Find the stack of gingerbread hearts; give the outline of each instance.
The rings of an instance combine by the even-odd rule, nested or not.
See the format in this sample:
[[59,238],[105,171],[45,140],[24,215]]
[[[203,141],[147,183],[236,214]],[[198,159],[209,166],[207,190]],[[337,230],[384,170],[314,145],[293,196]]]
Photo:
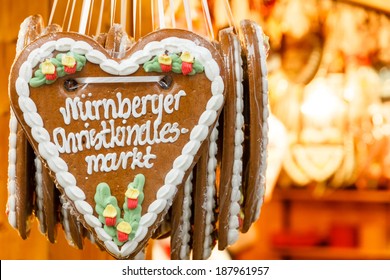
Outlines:
[[266,38],[258,24],[248,20],[242,21],[239,30],[230,28],[220,31],[218,41],[213,41],[191,31],[164,27],[135,41],[128,37],[120,25],[113,25],[109,31],[94,38],[79,33],[63,32],[58,25],[44,26],[41,16],[31,16],[23,22],[19,35],[16,57],[9,76],[9,93],[11,104],[8,198],[7,210],[9,222],[25,240],[28,236],[32,219],[37,218],[41,231],[51,243],[55,241],[57,224],[61,224],[70,243],[82,249],[86,237],[117,259],[133,259],[144,250],[150,239],[171,237],[171,259],[208,259],[216,243],[220,251],[237,241],[240,232],[246,232],[259,217],[265,191],[265,179],[268,133],[268,100],[266,54]]

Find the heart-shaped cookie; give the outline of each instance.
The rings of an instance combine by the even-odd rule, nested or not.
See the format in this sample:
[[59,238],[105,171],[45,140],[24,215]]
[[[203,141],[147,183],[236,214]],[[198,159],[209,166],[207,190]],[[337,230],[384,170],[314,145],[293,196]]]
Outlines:
[[210,42],[192,32],[174,29],[165,29],[149,34],[137,42],[122,60],[112,59],[105,50],[93,39],[76,33],[55,33],[41,37],[26,47],[17,58],[11,70],[10,83],[10,97],[12,107],[32,146],[43,162],[48,167],[57,186],[71,206],[74,214],[94,236],[97,242],[116,258],[132,258],[146,245],[149,238],[162,221],[174,198],[178,188],[182,186],[199,157],[204,143],[215,124],[224,103],[224,77],[225,73],[220,55]]

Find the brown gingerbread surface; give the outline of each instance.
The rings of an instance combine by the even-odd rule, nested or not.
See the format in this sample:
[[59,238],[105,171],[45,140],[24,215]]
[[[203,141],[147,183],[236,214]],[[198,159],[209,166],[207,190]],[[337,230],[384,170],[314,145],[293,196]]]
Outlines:
[[[226,100],[223,112],[223,116],[221,114],[223,129],[222,128],[221,163],[219,193],[219,209],[218,247],[221,250],[225,249],[229,244],[228,238],[229,228],[230,230],[229,222],[231,215],[233,183],[233,172],[235,161],[235,146],[237,119],[237,100],[238,96],[237,87],[237,83],[241,82],[239,77],[237,77],[236,69],[235,68],[237,63],[234,52],[237,51],[239,56],[241,56],[241,51],[235,48],[234,40],[239,44],[239,41],[236,34],[233,33],[232,29],[228,28],[220,31],[219,36],[222,54],[228,71],[227,80]],[[242,162],[242,158],[237,160],[236,164],[240,161]],[[243,180],[240,173],[239,181]]]
[[[198,123],[200,115],[206,110],[207,103],[211,97],[211,82],[204,73],[188,76],[172,73],[173,83],[169,89],[163,89],[156,83],[139,83],[127,84],[121,83],[89,84],[79,87],[74,91],[70,91],[64,87],[64,80],[89,77],[113,77],[96,65],[87,61],[82,70],[70,76],[60,77],[51,85],[46,84],[36,88],[30,87],[30,97],[43,121],[44,126],[51,138],[60,148],[60,157],[67,165],[68,171],[76,178],[77,186],[85,193],[85,200],[92,208],[95,204],[94,197],[97,185],[104,182],[109,185],[112,196],[116,197],[120,207],[125,203],[124,193],[136,175],[142,173],[146,178],[144,188],[145,197],[142,206],[142,216],[146,213],[149,207],[156,199],[156,193],[164,183],[166,174],[171,170],[174,160],[180,156],[183,147],[190,139],[192,129]],[[141,107],[133,113],[143,115],[139,117],[113,118],[111,109],[104,111],[102,106],[99,107],[100,120],[96,120],[91,117],[84,121],[74,116],[67,120],[59,109],[69,110],[66,104],[78,101],[72,112],[86,110],[85,104],[111,102],[119,106],[124,99],[132,101],[134,97],[147,98],[152,95],[167,101],[163,113],[152,113],[152,102],[146,105],[148,112],[141,113]],[[10,95],[13,108],[35,151],[40,154],[39,145],[33,138],[30,126],[26,122],[19,104],[15,86],[20,67],[34,50],[41,47],[44,43],[65,38],[86,42],[94,49],[109,57],[108,53],[95,41],[85,36],[74,33],[63,33],[59,32],[46,35],[33,42],[21,53],[12,68],[10,83]],[[160,143],[155,142],[149,145],[136,145],[131,135],[127,135],[129,145],[113,145],[105,149],[99,149],[88,146],[81,135],[93,131],[105,133],[107,142],[114,137],[118,140],[120,132],[141,125],[151,130],[151,139],[160,139]],[[160,30],[145,37],[136,43],[128,52],[126,57],[130,57],[136,52],[142,50],[150,41],[159,41],[168,37],[179,37],[194,41],[199,46],[207,48],[218,65],[222,65],[219,53],[203,38],[190,32],[181,30]],[[146,244],[148,238],[156,228],[168,209],[160,213],[156,223],[149,228],[147,237],[140,241],[137,252]],[[161,73],[146,73],[142,66],[131,76],[155,76]],[[191,165],[182,176],[179,185],[183,182],[200,155],[196,154]],[[123,161],[118,164],[114,159],[119,159],[121,153],[127,155],[127,167]],[[64,192],[57,179],[55,171],[50,173],[62,193]],[[76,215],[84,225],[91,230],[79,212]],[[79,132],[79,142],[74,142],[70,137]],[[105,164],[95,158],[99,155],[106,160]],[[169,144],[165,142],[173,137],[178,137]],[[66,151],[65,142],[69,142],[70,150]],[[67,198],[75,210],[76,208],[72,199]],[[220,66],[220,75],[224,76],[224,69]],[[114,165],[119,166],[118,170],[112,171]],[[156,123],[156,117],[161,117],[160,123]],[[151,168],[144,168],[145,164],[153,165]],[[46,167],[49,164],[41,157]],[[53,56],[57,55],[59,51],[54,51]],[[177,109],[173,108],[176,99]],[[105,112],[111,116],[104,117]],[[112,59],[118,63],[121,60]],[[95,160],[93,164],[91,158]]]
[[264,91],[263,79],[266,79],[266,69],[262,69],[262,65],[261,60],[265,61],[260,52],[263,43],[258,36],[263,36],[263,34],[258,34],[257,24],[250,20],[242,20],[240,26],[240,33],[243,38],[242,42],[244,55],[246,60],[244,70],[246,73],[244,80],[245,104],[246,109],[245,132],[246,136],[244,154],[244,176],[243,180],[244,202],[244,221],[242,231],[247,232],[252,224],[258,217],[263,199],[265,191],[265,182],[266,152],[268,140],[267,134],[268,130],[267,124],[268,110],[268,92]]

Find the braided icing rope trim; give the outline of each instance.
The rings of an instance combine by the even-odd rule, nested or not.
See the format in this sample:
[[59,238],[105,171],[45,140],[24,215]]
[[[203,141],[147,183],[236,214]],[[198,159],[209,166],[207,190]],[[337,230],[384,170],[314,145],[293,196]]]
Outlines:
[[216,176],[217,160],[216,158],[218,147],[217,148],[218,133],[219,135],[218,128],[219,123],[217,121],[216,125],[212,131],[210,137],[210,141],[208,157],[207,176],[206,194],[205,205],[204,205],[206,216],[205,223],[203,257],[204,259],[208,259],[211,256],[213,244],[213,240],[212,233],[215,229],[213,223],[215,220],[214,211],[216,204],[214,197],[216,192]]
[[[220,73],[219,66],[207,48],[196,45],[193,41],[175,37],[169,37],[158,42],[149,42],[143,49],[136,52],[129,58],[118,62],[108,58],[101,52],[95,49],[85,41],[76,41],[71,38],[64,37],[54,41],[48,41],[40,47],[31,51],[26,61],[23,62],[19,70],[19,75],[15,83],[16,91],[19,97],[18,102],[23,114],[25,121],[30,128],[32,136],[38,144],[38,148],[41,155],[55,173],[56,180],[70,200],[72,200],[77,210],[83,217],[86,223],[95,230],[98,237],[111,253],[119,257],[127,257],[134,251],[147,234],[149,228],[156,220],[158,215],[170,206],[178,185],[182,183],[185,173],[191,165],[194,157],[197,153],[201,144],[209,134],[204,132],[209,130],[216,120],[218,115],[218,111],[222,108],[224,101],[224,83]],[[120,248],[116,245],[111,237],[104,231],[102,223],[93,214],[93,207],[85,201],[85,193],[77,185],[76,178],[68,170],[68,166],[60,157],[57,147],[50,140],[49,132],[44,128],[44,123],[30,95],[29,81],[33,74],[32,69],[37,66],[39,62],[47,58],[55,51],[65,52],[70,51],[84,55],[89,62],[99,65],[102,70],[113,75],[129,75],[135,73],[140,65],[151,59],[155,55],[162,54],[166,50],[172,52],[189,51],[204,65],[206,77],[211,81],[211,90],[212,96],[206,105],[206,109],[199,118],[198,123],[191,131],[190,140],[183,148],[181,154],[174,162],[172,168],[165,177],[164,184],[157,192],[155,201],[149,205],[147,212],[141,218],[139,227],[133,240],[127,242]]]
[[244,117],[243,113],[244,109],[243,84],[242,85],[243,78],[243,70],[242,65],[243,63],[241,55],[241,46],[237,37],[233,37],[233,49],[235,78],[236,96],[236,119],[235,124],[234,147],[234,161],[232,177],[231,176],[232,184],[232,190],[230,200],[231,203],[229,211],[228,236],[228,244],[231,245],[237,241],[239,234],[239,223],[238,216],[240,213],[240,201],[242,194],[241,189],[243,162],[244,121]]
[[260,145],[261,145],[261,152],[260,156],[261,162],[260,166],[261,182],[260,180],[261,186],[258,190],[258,195],[261,199],[257,202],[255,215],[254,220],[256,220],[259,218],[264,198],[265,191],[267,159],[268,133],[268,119],[269,115],[268,104],[268,81],[267,77],[268,73],[266,62],[266,51],[265,47],[263,43],[264,39],[263,31],[261,27],[255,24],[255,31],[259,45],[260,61],[261,70],[262,76],[262,92],[263,104],[266,106],[263,111],[262,136],[263,134]]
[[8,157],[9,161],[8,168],[8,180],[7,185],[8,193],[8,197],[6,209],[9,223],[13,228],[17,229],[17,219],[16,214],[17,216],[16,201],[16,158],[17,160],[16,151],[17,145],[16,141],[17,135],[17,129],[18,123],[15,115],[14,114],[13,110],[10,110],[10,118],[9,127],[10,131],[9,138],[9,146]]

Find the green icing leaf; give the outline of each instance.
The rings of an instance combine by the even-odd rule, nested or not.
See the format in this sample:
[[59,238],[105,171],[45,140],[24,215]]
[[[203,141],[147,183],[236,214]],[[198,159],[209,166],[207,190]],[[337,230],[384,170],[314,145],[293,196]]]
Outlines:
[[80,55],[72,52],[70,52],[66,54],[73,56],[79,64],[80,63],[83,67],[86,63],[86,59],[84,55]]
[[172,72],[180,74],[182,73],[181,66],[181,61],[180,63],[178,62],[174,62],[176,63],[172,63]]
[[46,79],[44,75],[42,73],[42,76],[38,76],[31,79],[30,79],[29,83],[31,87],[38,87],[45,84],[46,83]]
[[59,64],[63,64],[60,62],[62,62],[62,58],[64,55],[64,53],[59,53],[56,55],[56,59],[61,63]]
[[196,60],[195,60],[193,64],[193,69],[195,72],[196,73],[200,73],[204,71],[204,67],[201,63]]
[[182,73],[181,64],[182,66],[182,62],[181,58],[177,55],[176,54],[172,55],[172,72],[180,74]]
[[116,245],[118,246],[122,246],[124,243],[119,241],[116,235],[113,239]]
[[145,176],[142,174],[138,174],[135,176],[134,183],[134,188],[140,191],[141,192],[143,192],[143,188],[145,183]]
[[81,63],[83,62],[77,61],[76,64],[76,71],[81,71],[85,64]]
[[170,56],[172,60],[172,63],[175,63],[176,62],[181,64],[182,62],[180,58],[177,54],[174,54],[170,55]]
[[145,63],[144,63],[143,67],[146,73],[147,72],[162,72],[162,70],[158,61],[158,57],[156,55],[153,59]]
[[104,199],[106,200],[104,201],[106,205],[111,204],[112,204],[112,205],[117,207],[118,205],[116,197],[112,196],[110,196]]
[[[116,210],[117,216],[116,215],[117,218],[116,223],[118,223],[120,219],[120,215],[121,211],[119,207],[118,206],[117,199],[113,196],[111,194],[110,188],[108,184],[104,183],[99,183],[96,189],[95,196],[94,194],[94,199],[96,204],[95,206],[95,210],[99,215],[99,219],[104,225],[105,223],[105,217],[103,216],[103,212],[106,207],[110,204],[113,205]],[[107,227],[110,228],[112,227]]]
[[94,198],[95,202],[98,204],[103,204],[103,200],[108,196],[111,196],[110,188],[108,184],[106,183],[99,183],[97,187],[96,192]]
[[45,84],[46,82],[46,78],[44,74],[42,72],[40,68],[34,72],[34,77],[31,79],[30,79],[29,83],[31,87],[38,87]]
[[40,68],[38,69],[34,72],[34,75],[37,77],[44,77],[44,75],[41,70]]
[[51,58],[50,61],[57,67],[62,66],[61,62],[62,61],[55,58]]
[[63,66],[60,66],[56,68],[57,72],[57,76],[60,77],[62,77],[66,75],[66,71],[65,73],[64,68]]
[[104,225],[104,229],[111,237],[115,237],[116,235],[116,231],[117,231],[115,227],[112,227]]
[[144,194],[143,190],[145,182],[145,178],[143,174],[138,174],[137,176],[136,174],[134,181],[128,185],[128,188],[132,188],[137,190],[139,191],[137,207],[133,209],[129,209],[127,203],[127,197],[125,197],[125,201],[123,205],[124,213],[124,220],[128,222],[132,227],[132,231],[130,234],[130,239],[134,238],[136,232],[138,228],[142,210],[142,205],[144,198]]
[[98,204],[96,204],[95,209],[96,212],[100,214],[101,213],[103,213],[104,209],[104,207],[102,205]]
[[195,70],[194,68],[190,73],[187,74],[191,76],[196,74],[197,72]]

